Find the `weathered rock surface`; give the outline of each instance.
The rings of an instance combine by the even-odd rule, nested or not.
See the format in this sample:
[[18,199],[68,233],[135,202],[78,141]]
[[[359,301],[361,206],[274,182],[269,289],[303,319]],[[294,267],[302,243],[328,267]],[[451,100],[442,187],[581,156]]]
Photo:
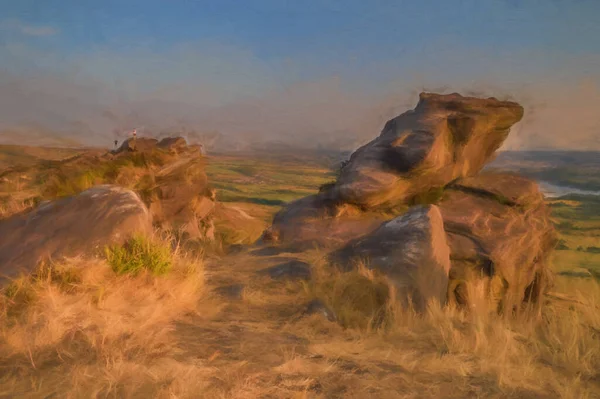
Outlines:
[[416,310],[423,310],[429,301],[434,299],[443,304],[446,302],[449,271],[450,273],[450,254],[443,223],[442,216],[438,207],[434,205],[413,207],[405,214],[382,224],[377,230],[358,239],[351,241],[343,248],[333,253],[331,259],[335,262],[347,267],[351,267],[353,262],[366,260],[368,267],[378,270],[388,276],[396,287],[399,299],[404,300],[410,295]]
[[168,137],[163,139],[157,143],[157,147],[166,150],[176,153],[184,152],[189,148],[185,139],[181,137]]
[[271,227],[263,234],[262,241],[298,247],[311,247],[315,245],[326,246],[336,246],[370,232],[377,228],[385,218],[381,215],[365,215],[353,206],[339,205],[334,204],[322,195],[318,194],[300,199],[291,203],[282,210],[276,214]]
[[516,175],[486,173],[459,181],[449,187],[439,205],[442,213],[451,251],[452,267],[450,274],[449,298],[459,303],[473,305],[487,298],[500,309],[510,301],[514,304],[521,302],[528,295],[537,295],[547,271],[547,258],[555,243],[554,229],[549,218],[549,211],[535,182]]
[[[365,258],[369,264],[385,272],[405,290],[417,298],[416,307],[422,307],[427,298],[443,299],[445,291],[450,301],[472,307],[479,304],[501,310],[538,297],[551,278],[546,260],[554,246],[554,232],[543,197],[536,183],[517,175],[479,173],[508,136],[511,126],[522,118],[524,110],[518,103],[466,97],[457,94],[443,95],[422,93],[417,107],[389,121],[377,138],[357,150],[343,166],[338,179],[315,195],[293,202],[275,216],[272,226],[263,234],[263,241],[282,244],[325,243],[343,247],[332,254],[331,259],[347,263],[350,258]],[[414,276],[414,272],[443,271],[438,277],[429,280]],[[407,214],[389,222],[382,223],[408,208]],[[416,208],[411,205],[432,203],[440,207]],[[431,231],[435,232],[436,245],[431,244]],[[439,238],[441,229],[445,230],[444,239]],[[396,232],[391,227],[400,224]]]
[[261,270],[259,274],[265,274],[269,276],[274,279],[296,279],[309,280],[311,277],[311,269],[310,264],[297,260],[293,260],[291,261],[282,263],[278,265]]
[[44,204],[30,213],[13,216],[0,222],[0,279],[14,277],[21,272],[31,272],[40,262],[49,258],[57,260],[65,256],[90,255],[111,243],[122,243],[134,233],[149,233],[152,228],[152,217],[141,199],[132,191],[116,186],[103,185],[92,188],[75,196]]
[[223,286],[215,288],[215,293],[223,297],[231,299],[241,299],[245,288],[244,284],[232,284],[230,285]]
[[457,94],[441,95],[429,93],[422,93],[417,107],[387,122],[379,137],[357,150],[343,169],[334,189],[334,195],[341,201],[372,209],[404,201],[428,188],[442,186],[459,177],[471,176],[479,172],[506,139],[512,125],[523,117],[523,108],[517,103],[497,100],[493,98],[485,99],[466,97]]
[[277,214],[270,229],[263,236],[267,241],[286,243],[312,242],[337,244],[370,232],[385,219],[376,211],[386,211],[407,205],[412,198],[430,190],[444,186],[458,178],[473,175],[480,171],[507,137],[511,126],[522,118],[523,108],[516,103],[499,101],[495,99],[481,99],[461,96],[457,94],[443,95],[422,93],[417,107],[389,121],[384,128],[380,136],[356,151],[342,169],[338,180],[318,194],[295,201]]
[[150,152],[156,148],[159,141],[153,138],[142,137],[137,138],[130,138],[124,141],[120,147],[114,153],[135,152]]
[[154,165],[147,165],[150,173],[143,177],[146,179],[143,190],[143,198],[152,213],[155,224],[164,228],[171,228],[180,230],[188,234],[189,238],[210,238],[212,224],[209,218],[215,208],[215,193],[208,188],[208,179],[205,172],[205,160],[198,148],[193,146],[188,146],[185,139],[181,137],[167,137],[159,141],[155,139],[145,138],[130,139],[123,143],[121,149],[117,151],[116,156],[125,156],[129,153],[153,154],[161,161]]
[[193,237],[203,236],[198,223],[206,218],[214,209],[215,203],[208,189],[208,181],[205,171],[204,159],[197,155],[191,156],[185,156],[157,171],[155,177],[155,185],[151,192],[150,202],[150,208],[154,216],[156,223],[164,226],[181,227]]

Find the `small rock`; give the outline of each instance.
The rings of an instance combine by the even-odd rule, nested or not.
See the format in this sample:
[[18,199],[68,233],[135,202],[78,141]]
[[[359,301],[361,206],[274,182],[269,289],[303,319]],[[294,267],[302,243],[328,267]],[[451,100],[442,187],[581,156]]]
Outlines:
[[334,312],[324,304],[321,300],[315,299],[308,304],[305,313],[306,315],[318,314],[322,315],[329,321],[333,322],[337,320],[337,318]]
[[276,279],[298,279],[309,280],[311,277],[311,269],[309,264],[301,261],[296,260],[292,260],[260,271],[261,274],[268,274],[271,278]]
[[220,295],[224,297],[226,297],[234,299],[240,299],[242,295],[243,291],[245,287],[243,284],[231,284],[233,285],[222,286],[215,289],[215,292]]

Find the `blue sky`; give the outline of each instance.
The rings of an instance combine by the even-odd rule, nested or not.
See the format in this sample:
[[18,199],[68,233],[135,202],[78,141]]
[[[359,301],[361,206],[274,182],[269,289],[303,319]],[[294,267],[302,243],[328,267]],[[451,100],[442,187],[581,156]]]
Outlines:
[[[443,91],[456,90],[514,98],[534,111],[515,137],[514,146],[600,146],[600,123],[593,110],[600,106],[600,0],[479,0],[347,1],[327,0],[299,1],[176,1],[0,0],[0,58],[2,62],[1,84],[18,92],[0,100],[8,109],[4,124],[38,124],[65,131],[84,124],[88,135],[100,135],[114,124],[161,124],[156,120],[157,108],[166,124],[182,119],[195,127],[241,135],[266,133],[269,137],[286,138],[303,132],[290,132],[290,123],[309,136],[348,134],[368,138],[376,134],[386,118],[414,104],[415,93],[424,89]],[[561,141],[559,129],[577,129],[578,141]],[[558,108],[566,113],[561,123],[555,120]],[[100,115],[107,109],[117,117],[110,120]]]

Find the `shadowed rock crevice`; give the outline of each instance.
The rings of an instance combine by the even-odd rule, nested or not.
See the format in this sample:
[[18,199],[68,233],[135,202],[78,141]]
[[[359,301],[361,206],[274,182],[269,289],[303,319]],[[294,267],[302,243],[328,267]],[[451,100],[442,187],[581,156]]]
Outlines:
[[464,192],[465,193],[490,199],[496,201],[502,205],[513,207],[518,206],[518,204],[512,201],[507,198],[502,196],[483,189],[471,187],[462,186],[459,184],[455,184],[447,188],[451,189]]

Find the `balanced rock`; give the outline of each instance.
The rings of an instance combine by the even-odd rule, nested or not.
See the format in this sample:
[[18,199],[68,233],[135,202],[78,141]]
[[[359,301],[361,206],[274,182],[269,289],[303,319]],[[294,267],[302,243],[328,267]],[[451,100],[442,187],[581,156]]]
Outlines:
[[457,178],[471,176],[479,172],[506,139],[512,125],[521,120],[524,110],[519,104],[492,98],[484,99],[465,97],[458,94],[441,95],[430,93],[422,93],[416,108],[388,121],[380,135],[372,141],[354,152],[333,188],[335,196],[341,201],[372,209],[404,201],[419,193],[432,187],[441,187]]
[[[552,280],[547,260],[555,244],[555,234],[543,196],[534,181],[512,174],[479,173],[508,136],[511,126],[522,118],[524,109],[514,102],[464,97],[458,94],[443,95],[422,93],[417,107],[389,121],[377,138],[357,150],[342,167],[337,181],[322,188],[319,193],[293,202],[276,215],[272,225],[264,234],[263,240],[281,244],[326,243],[337,246],[329,259],[347,265],[354,259],[365,260],[371,267],[381,270],[397,285],[399,295],[412,295],[415,307],[422,309],[427,301],[433,298],[472,308],[480,305],[488,309],[512,309],[520,303],[537,299]],[[423,207],[417,204],[438,204]],[[403,212],[402,216],[386,221]]]
[[110,243],[122,243],[134,233],[149,233],[152,228],[152,219],[148,210],[137,194],[132,191],[116,186],[105,185],[94,187],[75,196],[44,204],[30,213],[16,215],[0,221],[0,280],[17,276],[21,272],[28,273],[35,269],[39,262],[49,259],[56,260],[66,256],[91,255]]
[[395,214],[410,204],[412,199],[432,190],[440,189],[457,178],[474,175],[479,172],[507,137],[511,126],[522,118],[523,108],[516,103],[487,99],[464,97],[458,94],[443,95],[422,93],[417,107],[387,122],[380,136],[354,152],[349,161],[345,163],[336,182],[325,187],[317,194],[292,202],[276,215],[272,224],[263,237],[267,241],[283,243],[315,242],[337,244],[373,231],[386,217],[382,212]]
[[348,266],[355,262],[365,261],[368,267],[384,273],[395,286],[399,299],[404,302],[410,297],[415,310],[423,311],[429,301],[435,300],[442,304],[446,303],[449,271],[450,273],[450,252],[447,241],[441,213],[436,205],[413,207],[405,214],[384,223],[373,232],[350,242],[344,247],[334,252],[330,257],[333,262]]

